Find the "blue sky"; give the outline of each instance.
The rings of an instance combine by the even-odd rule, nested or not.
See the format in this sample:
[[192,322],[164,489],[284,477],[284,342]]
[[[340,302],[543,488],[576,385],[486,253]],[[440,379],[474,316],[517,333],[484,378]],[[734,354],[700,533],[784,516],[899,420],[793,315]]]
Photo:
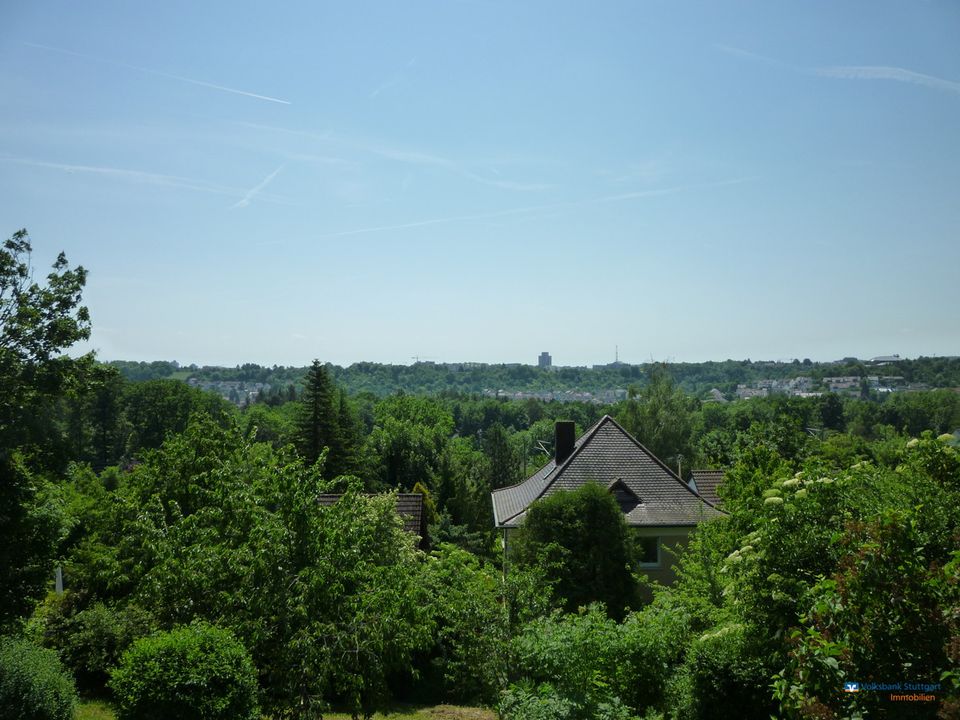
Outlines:
[[201,364],[307,364],[315,357],[341,364],[362,360],[407,363],[415,356],[443,361],[532,362],[546,349],[560,365],[622,360],[787,359],[960,354],[960,5],[953,1],[743,2],[352,2],[346,3],[34,2],[0,6],[0,213],[8,234],[28,227],[39,272],[62,250],[90,271],[85,298],[95,322],[91,345],[103,359],[173,359]]

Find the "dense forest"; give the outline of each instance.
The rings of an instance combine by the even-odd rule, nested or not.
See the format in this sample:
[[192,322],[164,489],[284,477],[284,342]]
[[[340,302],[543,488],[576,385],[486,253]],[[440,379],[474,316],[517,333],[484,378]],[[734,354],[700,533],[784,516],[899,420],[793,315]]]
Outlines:
[[[877,368],[737,362],[555,371],[500,366],[456,371],[433,365],[275,368],[185,369],[170,363],[99,363],[93,356],[70,357],[63,352],[90,334],[91,320],[81,301],[86,272],[60,256],[43,282],[33,281],[29,238],[22,231],[4,243],[0,265],[0,716],[70,718],[77,696],[109,700],[119,719],[164,717],[319,718],[336,709],[360,718],[401,703],[483,705],[507,719],[960,717],[960,393],[945,389],[867,397],[770,397],[722,403],[701,401],[700,390],[755,378],[884,373],[934,385],[959,386],[957,361],[922,359]],[[493,525],[490,491],[527,478],[551,457],[556,420],[573,420],[580,432],[609,413],[661,460],[686,478],[694,467],[723,469],[723,517],[700,524],[680,558],[677,584],[651,587],[636,561],[637,547],[612,496],[589,485],[531,510],[533,518],[508,558]],[[622,386],[627,392],[614,404],[483,397],[480,391],[510,381],[531,388],[568,380],[572,388]],[[393,494],[413,491],[425,495],[430,549],[402,530]],[[240,405],[186,383],[190,377],[269,384],[272,389]],[[924,700],[898,702],[869,684],[896,684]],[[599,546],[609,560],[602,571],[585,575],[584,562]],[[318,503],[324,493],[342,493],[339,503]],[[24,697],[43,712],[25,713]]]

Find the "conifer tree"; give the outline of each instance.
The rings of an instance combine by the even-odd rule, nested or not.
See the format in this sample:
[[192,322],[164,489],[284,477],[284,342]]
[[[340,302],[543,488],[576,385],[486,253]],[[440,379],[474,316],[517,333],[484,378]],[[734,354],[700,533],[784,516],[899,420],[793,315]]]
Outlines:
[[347,394],[342,388],[338,388],[336,401],[338,433],[335,441],[336,445],[330,452],[336,451],[335,463],[337,474],[357,474],[359,470],[359,460],[358,453],[360,442],[360,431],[357,419],[347,398]]
[[315,359],[307,375],[298,420],[296,443],[299,451],[307,463],[311,465],[316,462],[325,447],[331,447],[331,452],[327,462],[327,471],[325,475],[332,476],[336,473],[338,461],[339,430],[335,405],[335,388],[325,366]]

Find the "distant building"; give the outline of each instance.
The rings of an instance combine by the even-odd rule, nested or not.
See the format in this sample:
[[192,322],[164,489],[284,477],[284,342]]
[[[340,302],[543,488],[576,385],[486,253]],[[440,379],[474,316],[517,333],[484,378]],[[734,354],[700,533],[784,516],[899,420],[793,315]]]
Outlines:
[[751,388],[743,384],[737,386],[736,395],[738,399],[750,399],[756,397],[766,397],[770,394],[767,388]]
[[538,358],[538,367],[543,368],[550,368],[552,365],[552,358],[549,352],[543,351],[545,352],[541,352]]

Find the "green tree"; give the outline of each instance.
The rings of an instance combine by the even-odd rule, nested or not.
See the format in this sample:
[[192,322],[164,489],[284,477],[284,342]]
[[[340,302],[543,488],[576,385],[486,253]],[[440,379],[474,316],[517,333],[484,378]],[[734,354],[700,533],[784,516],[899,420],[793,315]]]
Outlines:
[[650,370],[647,384],[639,389],[631,385],[627,398],[617,413],[618,422],[658,458],[672,468],[677,468],[680,463],[689,467],[694,455],[694,446],[692,441],[693,423],[693,413],[696,407],[696,400],[688,396],[680,389],[676,388],[665,366],[655,365]]
[[[73,587],[90,602],[131,603],[147,610],[165,630],[201,618],[231,630],[249,649],[258,668],[270,710],[311,718],[337,700],[360,714],[388,694],[387,678],[406,672],[414,652],[428,647],[432,620],[421,577],[423,554],[415,549],[413,536],[403,531],[393,496],[365,497],[354,479],[337,486],[322,480],[324,455],[310,468],[289,450],[253,441],[235,427],[223,428],[209,418],[198,414],[183,433],[170,436],[159,450],[144,453],[140,462],[119,477],[116,491],[105,493],[84,473],[79,476],[94,499],[79,516],[89,530],[70,550],[66,568]],[[342,500],[330,507],[317,502],[318,494],[347,490]]]
[[450,438],[453,433],[453,419],[451,413],[437,400],[399,394],[379,402],[375,409],[375,425],[367,439],[365,449],[365,479],[371,488],[407,490],[420,481],[433,491],[440,485]]
[[450,545],[440,545],[431,555],[426,564],[424,581],[436,627],[429,655],[421,661],[419,686],[423,695],[435,702],[492,703],[503,682],[506,662],[505,651],[505,630],[502,614],[500,573],[471,553]]
[[325,366],[315,359],[307,374],[297,425],[297,448],[307,463],[311,465],[317,462],[325,448],[331,448],[332,457],[328,457],[328,474],[336,475],[342,458],[337,457],[340,444],[340,436],[337,412],[335,387]]
[[58,433],[51,410],[60,395],[74,382],[80,382],[79,362],[60,355],[62,351],[89,336],[89,314],[79,303],[87,272],[81,267],[71,269],[61,252],[44,284],[32,281],[31,246],[26,230],[20,230],[4,243],[0,255],[0,388],[0,512],[0,630],[24,612],[42,591],[44,580],[52,576],[54,553],[62,519],[54,488],[45,473],[61,469],[66,460],[57,443]]
[[510,432],[499,422],[495,422],[487,430],[482,433],[481,447],[488,460],[489,484],[494,489],[514,484],[521,480],[522,463],[511,441],[512,437]]
[[632,547],[624,517],[614,497],[598,483],[588,483],[576,490],[557,492],[531,504],[514,545],[513,556],[520,565],[541,567],[554,584],[555,591],[569,612],[593,602],[603,602],[612,617],[622,617],[625,609],[635,602],[635,584],[631,570]]
[[236,409],[220,396],[191,387],[180,381],[160,379],[128,384],[123,397],[124,415],[129,434],[126,441],[126,451],[130,454],[140,453],[144,450],[159,448],[169,435],[184,432],[192,415],[196,413],[204,413],[226,426]]

